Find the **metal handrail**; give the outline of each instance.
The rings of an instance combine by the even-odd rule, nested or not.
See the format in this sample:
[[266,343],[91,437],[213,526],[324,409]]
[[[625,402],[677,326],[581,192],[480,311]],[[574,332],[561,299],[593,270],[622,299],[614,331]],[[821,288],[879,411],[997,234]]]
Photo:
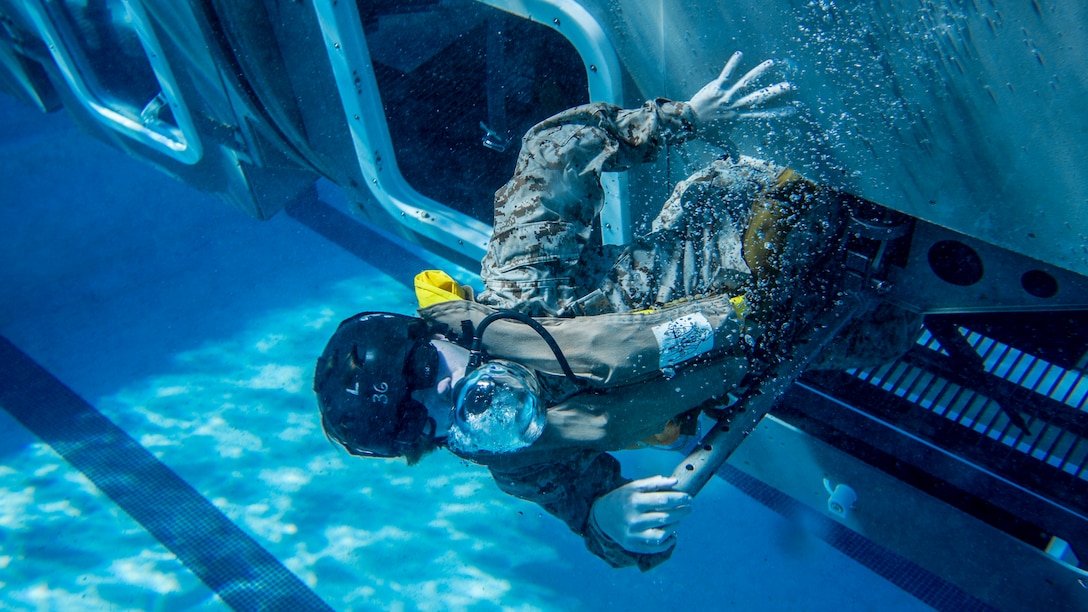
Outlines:
[[678,481],[674,489],[694,496],[700,491],[769,412],[777,399],[804,371],[812,361],[844,328],[870,305],[872,297],[861,291],[849,291],[841,295],[833,306],[817,317],[811,327],[813,331],[802,343],[795,347],[790,357],[776,364],[762,375],[758,383],[733,404],[725,409],[725,413],[694,449],[675,469],[672,475]]
[[[483,257],[492,230],[491,226],[423,195],[410,186],[399,169],[356,3],[331,0],[315,0],[314,6],[361,170],[371,192],[384,210],[410,230],[477,261]],[[621,76],[618,59],[602,28],[583,8],[568,0],[524,0],[513,2],[498,0],[480,0],[484,4],[545,24],[560,32],[575,45],[586,64],[591,99],[618,102],[622,96]],[[602,179],[606,192],[606,204],[601,218],[606,241],[629,241],[630,225],[626,209],[622,177],[613,174]]]

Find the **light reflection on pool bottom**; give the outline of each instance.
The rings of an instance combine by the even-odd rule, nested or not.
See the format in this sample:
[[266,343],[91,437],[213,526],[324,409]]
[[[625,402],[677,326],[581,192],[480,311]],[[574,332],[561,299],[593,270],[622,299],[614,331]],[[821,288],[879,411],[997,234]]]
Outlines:
[[[331,289],[326,301],[255,318],[235,335],[175,356],[171,370],[130,383],[116,393],[93,402],[100,411],[148,449],[277,557],[336,608],[402,606],[408,609],[453,609],[483,602],[502,607],[552,607],[567,599],[560,594],[527,586],[512,587],[511,566],[555,562],[559,555],[541,539],[528,540],[515,529],[494,529],[495,516],[516,515],[518,502],[498,492],[484,468],[466,467],[454,457],[443,452],[410,469],[401,461],[364,461],[350,457],[323,437],[311,388],[312,362],[339,321],[356,310],[397,301],[383,297],[404,291],[401,284],[380,285],[371,277],[353,279]],[[134,605],[130,597],[185,596],[187,591],[208,591],[77,471],[41,444],[34,444],[8,460],[0,471],[0,490],[4,491],[0,520],[7,529],[17,530],[29,555],[8,562],[7,596],[26,605],[68,606],[81,597],[88,610],[108,605]],[[82,596],[97,582],[132,591],[89,602]],[[56,522],[78,521],[79,538],[66,539],[57,551]],[[64,560],[78,558],[81,569],[93,557],[95,570],[75,575]],[[60,577],[35,583],[34,576]],[[30,585],[13,593],[9,588],[17,584]],[[368,287],[365,298],[357,295],[360,286]]]
[[0,593],[4,610],[88,610],[219,609],[223,607],[201,582],[139,525],[101,493],[85,476],[74,470],[45,444],[36,442],[5,454],[0,469]]

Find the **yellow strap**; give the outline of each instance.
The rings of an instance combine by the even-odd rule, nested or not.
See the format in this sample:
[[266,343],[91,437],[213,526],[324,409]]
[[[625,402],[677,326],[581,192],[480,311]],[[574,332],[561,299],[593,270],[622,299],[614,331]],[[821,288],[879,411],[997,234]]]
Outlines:
[[445,272],[438,270],[426,270],[416,275],[414,283],[416,295],[420,308],[425,308],[432,305],[453,300],[471,299],[472,295],[471,288],[460,285]]
[[776,178],[774,187],[778,187],[784,185],[799,179],[800,175],[790,168],[785,168]]
[[[745,319],[749,311],[749,308],[746,299],[742,294],[729,299],[737,316],[741,319]],[[688,297],[679,299],[668,303],[660,307],[655,307],[631,312],[631,314],[654,314],[666,308],[684,303],[690,302],[693,298]]]
[[749,307],[745,298],[742,294],[731,298],[730,301],[733,306],[736,313],[739,318],[744,319],[746,318],[749,312]]

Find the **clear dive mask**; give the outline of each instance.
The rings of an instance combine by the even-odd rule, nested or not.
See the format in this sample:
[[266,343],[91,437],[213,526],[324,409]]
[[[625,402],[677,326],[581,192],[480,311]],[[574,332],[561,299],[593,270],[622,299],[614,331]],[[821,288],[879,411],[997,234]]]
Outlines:
[[532,371],[515,362],[497,359],[488,361],[469,371],[456,387],[453,394],[453,417],[447,441],[451,449],[465,453],[510,453],[529,446],[542,435],[546,422],[546,411],[541,398],[541,387]]

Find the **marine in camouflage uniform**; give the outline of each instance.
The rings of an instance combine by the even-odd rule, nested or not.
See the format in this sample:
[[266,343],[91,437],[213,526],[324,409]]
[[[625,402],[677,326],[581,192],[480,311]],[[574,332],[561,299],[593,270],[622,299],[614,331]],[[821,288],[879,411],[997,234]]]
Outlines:
[[[601,103],[571,109],[542,122],[526,134],[513,178],[496,194],[494,233],[481,269],[485,289],[476,300],[492,308],[514,310],[536,317],[565,317],[628,312],[657,307],[686,298],[747,293],[753,318],[770,323],[784,304],[781,293],[798,287],[782,279],[813,276],[807,249],[823,243],[825,252],[833,251],[842,229],[828,198],[814,197],[813,187],[783,167],[746,157],[718,160],[678,184],[648,234],[619,249],[590,243],[591,228],[604,203],[601,172],[621,171],[656,159],[663,148],[695,137],[695,119],[688,103],[658,99],[632,111]],[[488,466],[502,491],[539,504],[585,538],[588,549],[614,566],[638,565],[644,571],[668,559],[673,549],[657,554],[633,554],[609,539],[591,519],[593,501],[631,481],[621,475],[619,462],[605,451],[572,446],[568,452],[546,452],[541,460],[467,457]],[[917,322],[902,313],[878,312],[849,332],[823,366],[880,362],[910,341]],[[653,394],[654,385],[643,382],[621,392],[594,396],[593,402],[631,402],[631,411]],[[787,244],[786,234],[793,234],[794,257],[766,251],[772,241]],[[674,415],[695,407],[658,397],[658,403],[673,402]],[[799,300],[788,306],[797,312]],[[773,287],[761,293],[757,286]],[[803,226],[804,232],[788,231]]]

